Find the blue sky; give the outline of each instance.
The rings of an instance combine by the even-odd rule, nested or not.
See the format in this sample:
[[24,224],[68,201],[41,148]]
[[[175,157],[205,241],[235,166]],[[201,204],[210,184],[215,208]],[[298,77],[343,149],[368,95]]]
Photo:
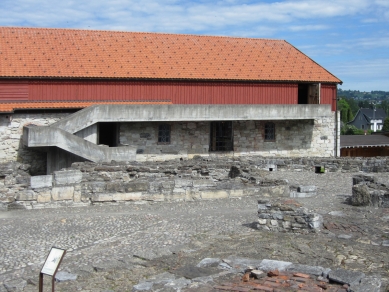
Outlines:
[[70,0],[55,1],[49,0],[1,0],[0,13],[0,26],[71,28],[173,33],[283,39],[289,42],[339,78],[345,83],[339,88],[365,91],[378,90],[389,90],[389,0],[319,0],[261,1],[229,0],[220,1],[136,0],[84,0],[80,1]]

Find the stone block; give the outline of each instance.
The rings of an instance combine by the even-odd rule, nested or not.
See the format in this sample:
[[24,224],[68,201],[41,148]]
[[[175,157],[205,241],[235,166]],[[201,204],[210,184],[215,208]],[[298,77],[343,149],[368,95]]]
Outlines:
[[290,197],[293,198],[300,198],[313,197],[317,195],[317,193],[315,192],[304,193],[293,191],[290,192]]
[[282,261],[263,259],[265,260],[262,260],[258,267],[259,270],[267,271],[276,270],[276,269],[279,271],[284,271],[290,266],[294,263],[290,262]]
[[149,189],[149,182],[147,181],[138,181],[137,180],[127,183],[125,188],[126,192],[137,192],[148,191]]
[[55,171],[54,174],[54,184],[57,185],[63,185],[79,183],[82,181],[82,172],[78,170],[72,170],[68,171]]
[[41,188],[52,187],[53,178],[52,175],[41,175],[39,176],[34,176],[30,177],[30,182],[31,188],[35,189],[36,188]]
[[185,201],[188,201],[201,200],[201,192],[197,191],[190,190],[186,190],[185,195]]
[[202,199],[217,199],[228,198],[229,196],[228,192],[219,190],[217,191],[205,191],[199,192]]
[[58,282],[71,281],[75,281],[77,279],[77,275],[73,274],[63,271],[59,271],[55,276],[55,280]]
[[342,284],[346,284],[350,285],[354,283],[358,283],[362,280],[361,279],[365,277],[365,274],[361,272],[341,269],[339,269],[329,272],[328,277],[331,281],[334,281]]
[[102,202],[113,201],[113,194],[109,194],[100,193],[96,194],[93,194],[91,197],[92,202]]
[[32,201],[37,200],[37,195],[34,191],[30,190],[25,190],[18,192],[16,196],[16,200],[19,201]]
[[380,292],[382,283],[380,278],[372,276],[367,276],[367,277],[360,279],[362,280],[358,283],[353,283],[349,289],[350,292]]
[[177,179],[173,180],[175,181],[175,186],[176,188],[191,187],[193,186],[193,181],[188,179]]
[[73,201],[76,202],[81,202],[82,193],[80,187],[78,186],[74,188],[74,192]]
[[243,197],[244,195],[244,194],[243,190],[230,190],[229,193],[230,193],[230,197]]
[[63,187],[53,187],[52,192],[52,198],[54,201],[69,200],[73,200],[74,194],[74,187],[72,186],[67,186]]
[[[156,193],[158,194],[147,194],[142,197],[146,200],[155,201],[164,201],[165,199],[165,195],[160,193]],[[173,200],[184,200],[183,197],[185,196],[177,196],[177,198],[176,199],[174,195],[172,196]]]
[[115,201],[138,201],[142,199],[142,192],[132,192],[128,193],[116,193],[112,194],[112,200]]
[[262,261],[248,258],[243,258],[234,256],[229,256],[227,259],[223,259],[223,262],[229,265],[232,269],[236,269],[237,271],[244,272],[248,269],[259,269],[258,267],[261,265]]
[[222,262],[220,258],[205,258],[199,262],[196,266],[197,267],[203,268],[206,267],[216,267]]
[[37,202],[39,203],[43,203],[50,202],[51,200],[51,191],[49,190],[43,190],[45,191],[40,191],[37,195]]
[[260,188],[260,192],[262,196],[269,197],[280,197],[289,196],[290,194],[290,190],[288,185],[281,185],[277,186],[261,187]]
[[367,186],[363,184],[357,184],[359,185],[354,185],[352,188],[352,196],[350,197],[350,201],[351,205],[356,206],[369,206],[371,203],[371,196],[369,190]]
[[105,191],[106,189],[106,184],[105,182],[97,181],[87,182],[86,186],[89,190],[90,191],[94,193],[100,193]]
[[317,188],[316,186],[299,186],[297,190],[298,192],[303,193],[307,193],[316,192]]
[[193,187],[198,188],[214,187],[216,185],[214,181],[209,179],[203,179],[199,180],[193,180]]
[[309,274],[317,276],[321,276],[326,277],[331,270],[331,269],[320,267],[322,266],[313,266],[298,264],[294,264],[288,267],[287,267],[286,271],[296,273],[296,272],[300,273]]

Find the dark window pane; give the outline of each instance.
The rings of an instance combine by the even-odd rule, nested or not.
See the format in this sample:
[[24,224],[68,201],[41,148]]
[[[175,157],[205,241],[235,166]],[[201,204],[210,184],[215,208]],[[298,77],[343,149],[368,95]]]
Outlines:
[[275,124],[273,123],[266,123],[265,126],[265,141],[274,141],[275,139]]
[[159,124],[158,138],[158,142],[163,143],[170,143],[170,125],[166,124],[161,124],[160,126]]

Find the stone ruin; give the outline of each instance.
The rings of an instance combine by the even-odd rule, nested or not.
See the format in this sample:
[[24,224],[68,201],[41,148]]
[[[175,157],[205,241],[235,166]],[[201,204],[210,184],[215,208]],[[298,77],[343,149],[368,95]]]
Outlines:
[[378,182],[375,176],[368,174],[361,174],[353,177],[352,196],[348,199],[348,203],[354,206],[368,206],[385,208],[389,208],[389,185]]
[[296,201],[292,199],[286,199],[266,200],[258,200],[258,220],[257,229],[270,231],[283,232],[291,232],[302,233],[315,232],[321,229],[323,225],[323,219],[321,215],[316,213],[311,212]]
[[[53,208],[65,206],[141,201],[187,201],[239,197],[257,195],[267,198],[289,197],[296,198],[311,197],[316,195],[316,186],[292,186],[285,180],[270,180],[266,178],[269,171],[313,171],[318,164],[324,167],[326,172],[383,171],[389,171],[389,159],[282,158],[273,159],[250,156],[244,157],[206,157],[196,156],[190,160],[177,159],[168,161],[118,162],[103,163],[81,162],[73,163],[72,167],[60,170],[48,175],[30,176],[30,166],[16,162],[10,162],[0,163],[0,210],[4,210],[16,208],[28,209],[41,208]],[[369,191],[369,196],[365,195],[368,204],[388,206],[387,186],[375,186],[373,192]],[[364,184],[371,189],[374,183],[367,180]],[[352,203],[356,205],[361,204],[361,199],[353,199]]]

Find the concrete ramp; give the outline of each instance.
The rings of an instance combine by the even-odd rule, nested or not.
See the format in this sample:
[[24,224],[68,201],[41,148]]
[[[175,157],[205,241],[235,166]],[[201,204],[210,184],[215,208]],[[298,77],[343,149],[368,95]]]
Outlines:
[[73,154],[94,162],[108,162],[112,160],[121,161],[128,161],[135,160],[136,148],[131,146],[121,147],[109,147],[99,146],[93,143],[83,139],[64,130],[55,127],[47,126],[26,126],[23,130],[23,142],[26,147],[57,147]]

